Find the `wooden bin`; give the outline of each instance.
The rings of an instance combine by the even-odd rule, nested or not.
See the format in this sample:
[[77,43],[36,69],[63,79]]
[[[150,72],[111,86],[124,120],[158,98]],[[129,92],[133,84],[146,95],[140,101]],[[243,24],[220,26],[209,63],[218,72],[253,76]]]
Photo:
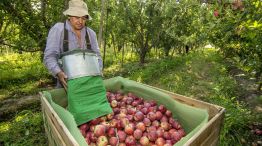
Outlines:
[[[187,146],[214,146],[218,145],[220,131],[223,124],[225,109],[222,107],[212,104],[201,101],[184,96],[177,94],[161,89],[155,87],[149,86],[150,87],[161,91],[169,95],[179,102],[180,102],[187,105],[207,110],[209,115],[209,118],[207,123],[192,137],[183,145]],[[42,94],[41,99],[41,103],[44,121],[45,129],[46,133],[48,137],[48,141],[50,146],[79,146],[79,145],[57,114],[51,106],[45,97]]]

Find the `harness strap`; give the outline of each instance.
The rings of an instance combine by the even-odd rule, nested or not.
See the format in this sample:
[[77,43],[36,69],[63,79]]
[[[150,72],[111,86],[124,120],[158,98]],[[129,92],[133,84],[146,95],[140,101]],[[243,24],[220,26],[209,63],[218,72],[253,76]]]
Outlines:
[[64,22],[64,34],[63,47],[63,51],[66,52],[69,50],[69,45],[68,34],[68,30],[66,28],[66,22]]
[[[63,47],[63,51],[66,52],[69,50],[69,45],[68,34],[68,30],[66,28],[66,22],[64,22],[64,34]],[[90,37],[89,32],[86,27],[86,36],[85,34],[86,46],[87,50],[92,50],[91,48]]]

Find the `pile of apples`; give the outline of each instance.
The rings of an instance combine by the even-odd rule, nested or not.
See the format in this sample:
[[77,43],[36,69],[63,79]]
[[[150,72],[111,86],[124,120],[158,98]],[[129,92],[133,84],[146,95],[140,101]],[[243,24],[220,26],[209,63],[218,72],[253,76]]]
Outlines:
[[79,126],[79,128],[86,141],[90,145],[105,146],[109,145],[114,146],[172,146],[183,137],[186,135],[185,131],[178,122],[178,121],[172,118],[172,112],[163,105],[159,105],[154,101],[146,101],[138,97],[131,93],[125,95],[118,92],[107,92],[107,97],[113,110],[113,113],[97,118]]

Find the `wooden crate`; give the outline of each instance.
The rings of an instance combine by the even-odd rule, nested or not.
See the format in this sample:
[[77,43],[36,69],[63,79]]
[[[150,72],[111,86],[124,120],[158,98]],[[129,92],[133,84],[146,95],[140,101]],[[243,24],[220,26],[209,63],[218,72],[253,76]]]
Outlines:
[[[173,98],[179,102],[195,107],[208,110],[209,118],[207,123],[192,137],[183,145],[187,146],[214,146],[218,145],[220,131],[223,124],[225,109],[222,107],[212,104],[201,101],[184,96],[177,94],[161,89],[155,87],[149,86],[150,87],[156,89],[165,93],[169,95]],[[45,130],[48,138],[49,144],[51,146],[80,146],[66,127],[65,125],[54,110],[49,103],[46,98],[42,95],[41,98],[41,103],[43,115],[45,126]]]

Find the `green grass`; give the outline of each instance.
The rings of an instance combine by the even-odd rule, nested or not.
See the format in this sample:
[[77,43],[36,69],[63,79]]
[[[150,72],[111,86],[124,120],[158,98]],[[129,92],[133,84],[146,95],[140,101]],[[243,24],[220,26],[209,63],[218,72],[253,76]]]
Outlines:
[[[234,79],[229,75],[227,62],[220,56],[215,49],[196,51],[184,56],[176,56],[159,59],[153,59],[147,60],[147,63],[142,66],[138,64],[135,57],[127,54],[122,68],[120,63],[121,57],[112,57],[106,59],[111,61],[106,65],[104,72],[105,79],[117,76],[122,76],[140,82],[194,98],[225,107],[226,111],[224,125],[220,137],[220,146],[241,145],[250,145],[253,139],[258,137],[250,136],[248,125],[255,121],[262,121],[261,116],[255,116],[239,99],[242,91]],[[14,98],[18,98],[24,95],[36,94],[38,91],[45,90],[45,88],[40,88],[42,83],[50,83],[50,77],[40,60],[33,55],[25,57],[18,57],[17,61],[21,59],[28,63],[17,65],[11,61],[8,61],[8,57],[0,56],[0,61],[8,62],[13,69],[16,68],[21,71],[6,70],[0,75],[1,79],[0,85],[3,87],[0,90],[0,99]],[[14,117],[6,121],[0,122],[0,142],[4,141],[6,145],[46,145],[47,140],[44,134],[43,122],[41,114],[40,107],[31,107],[33,109],[18,111]],[[245,139],[248,143],[242,144],[240,139]],[[0,66],[1,72],[5,66]],[[261,96],[256,99],[261,102]],[[39,66],[33,68],[29,66]],[[11,73],[15,76],[10,76]]]
[[25,110],[20,112],[11,120],[6,122],[1,122],[0,125],[0,137],[1,137],[0,141],[4,142],[5,145],[20,146],[30,146],[37,145],[39,146],[44,145],[42,146],[47,145],[47,139],[45,135],[44,130],[42,116],[41,112],[33,112],[29,110]]
[[44,66],[41,60],[40,53],[25,53],[21,54],[14,53],[10,54],[0,55],[0,73],[1,71],[0,78],[1,78],[0,83],[0,101],[4,99],[12,97],[13,98],[20,97],[26,95],[30,95],[38,93],[41,89],[41,84],[45,83],[50,82],[50,76],[48,72]]

